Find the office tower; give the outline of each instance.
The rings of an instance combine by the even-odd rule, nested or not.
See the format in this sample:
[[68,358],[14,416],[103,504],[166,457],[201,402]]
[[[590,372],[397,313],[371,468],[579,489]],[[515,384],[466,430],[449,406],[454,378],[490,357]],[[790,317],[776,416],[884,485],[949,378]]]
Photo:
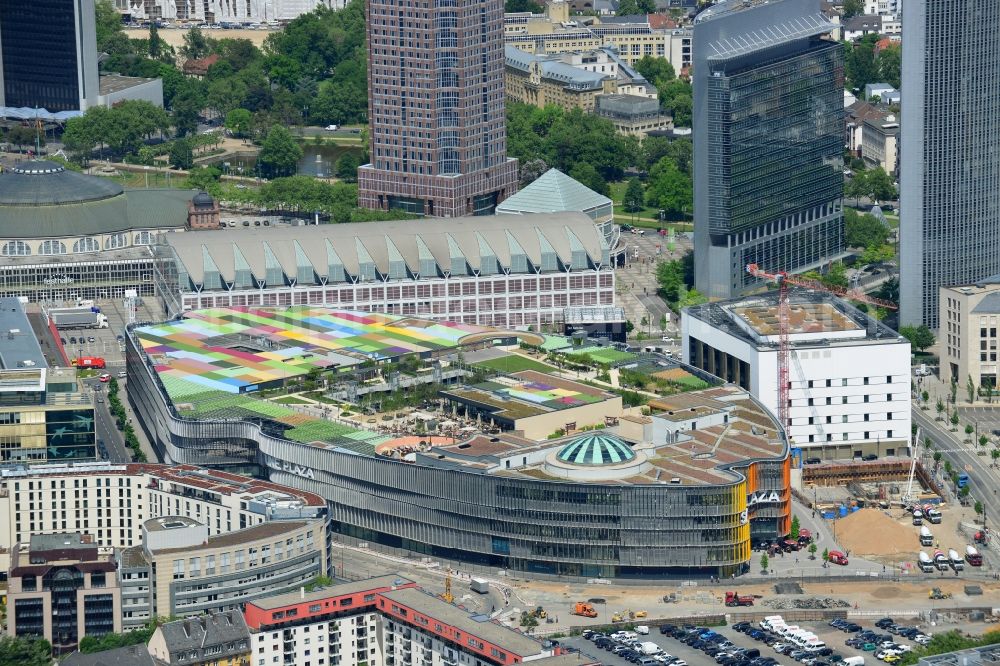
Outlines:
[[0,0],[0,110],[7,117],[34,117],[33,111],[37,108],[42,119],[56,114],[74,115],[97,103],[99,91],[94,0]]
[[753,262],[769,270],[796,272],[816,268],[843,255],[842,175],[844,58],[841,45],[825,37],[835,27],[820,13],[819,0],[783,0],[767,3],[757,0],[725,0],[700,13],[694,27],[695,287],[709,297],[732,298],[760,285],[744,268]]
[[1000,80],[997,75],[1000,64],[1000,4],[993,0],[908,0],[904,14],[902,101],[900,272],[900,321],[904,324],[924,324],[948,334],[939,320],[939,289],[943,286],[972,283],[1000,272]]
[[420,4],[404,0],[367,0],[367,32],[368,40],[370,161],[358,171],[360,206],[378,209],[399,209],[423,215],[446,217],[492,214],[497,204],[517,189],[517,161],[507,158],[504,91],[503,8],[502,0],[432,0]]

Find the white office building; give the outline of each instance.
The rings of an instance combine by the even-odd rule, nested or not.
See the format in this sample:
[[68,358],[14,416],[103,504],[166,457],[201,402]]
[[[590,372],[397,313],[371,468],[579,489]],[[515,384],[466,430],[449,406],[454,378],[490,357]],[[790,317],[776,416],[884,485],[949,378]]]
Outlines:
[[[785,425],[792,446],[806,449],[805,456],[829,459],[906,454],[911,428],[910,371],[910,344],[905,338],[838,298],[811,292],[793,292],[790,296],[789,420]],[[779,331],[777,291],[755,297],[711,303],[686,309],[682,316],[683,354],[684,361],[747,389],[774,414],[778,413]]]

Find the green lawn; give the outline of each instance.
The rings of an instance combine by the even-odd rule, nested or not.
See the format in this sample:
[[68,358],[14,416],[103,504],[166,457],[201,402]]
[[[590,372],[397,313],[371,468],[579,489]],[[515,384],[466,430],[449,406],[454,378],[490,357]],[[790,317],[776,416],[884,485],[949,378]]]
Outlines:
[[306,400],[304,400],[295,396],[285,396],[274,399],[273,401],[279,404],[288,405],[311,404]]
[[476,367],[480,367],[508,373],[512,373],[527,370],[532,370],[547,373],[554,371],[552,367],[529,358],[518,355],[511,354],[506,356],[472,364]]
[[636,358],[634,354],[613,349],[601,348],[587,349],[582,350],[566,351],[566,353],[575,356],[586,356],[595,362],[604,363],[612,363],[625,360],[630,360]]

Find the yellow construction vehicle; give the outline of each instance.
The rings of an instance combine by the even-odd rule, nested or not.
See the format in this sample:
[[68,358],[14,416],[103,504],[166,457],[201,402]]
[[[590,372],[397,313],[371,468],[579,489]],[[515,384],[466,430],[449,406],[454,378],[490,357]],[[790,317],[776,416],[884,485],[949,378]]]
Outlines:
[[444,593],[439,597],[448,603],[453,603],[454,597],[452,593],[452,587],[451,585],[452,581],[450,572],[446,577],[445,585],[445,589]]
[[537,606],[533,613],[534,616],[539,619],[543,619],[547,618],[547,613],[542,606]]
[[623,612],[615,612],[612,617],[612,622],[616,623],[624,621],[626,616]]
[[936,587],[931,589],[928,595],[929,599],[939,600],[944,599],[948,599],[952,597],[952,593],[948,592],[944,592],[939,588]]
[[635,618],[646,618],[648,615],[647,611],[643,610],[639,610],[641,611],[636,611],[634,615]]

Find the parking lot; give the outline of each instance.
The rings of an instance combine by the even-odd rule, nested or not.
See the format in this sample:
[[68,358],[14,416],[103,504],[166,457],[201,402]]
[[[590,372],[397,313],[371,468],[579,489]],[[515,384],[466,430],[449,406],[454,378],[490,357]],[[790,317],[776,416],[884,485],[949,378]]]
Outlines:
[[[121,299],[99,299],[94,302],[108,318],[108,328],[84,329],[66,328],[58,331],[59,341],[70,361],[79,357],[102,357],[108,368],[123,368],[125,364],[124,348],[119,338],[123,334],[129,316]],[[160,321],[163,317],[153,298],[140,299],[136,314],[136,321]],[[75,301],[45,303],[48,308],[75,307]]]
[[[876,653],[882,654],[878,642],[891,641],[909,650],[917,647],[914,640],[901,637],[896,630],[876,627],[875,620],[869,622],[847,623],[856,625],[847,632],[826,622],[786,622],[812,634],[824,643],[826,648],[809,653],[790,645],[790,641],[777,633],[764,631],[756,622],[740,631],[746,623],[736,623],[731,626],[711,628],[714,643],[702,641],[690,645],[675,637],[681,630],[672,635],[662,635],[659,627],[650,627],[650,634],[636,636],[634,641],[655,643],[663,652],[652,657],[657,663],[666,666],[683,666],[678,659],[690,666],[717,663],[727,666],[794,666],[801,663],[805,666],[844,666],[846,659],[861,657],[870,665],[876,663]],[[577,649],[605,663],[620,666],[639,663],[643,655],[630,655],[627,651],[621,656],[580,635],[561,640],[563,645]],[[918,626],[912,621],[900,620],[899,628],[914,628]],[[774,648],[783,644],[788,645],[787,654],[778,653]],[[740,655],[738,648],[760,651],[758,657],[753,651]],[[848,640],[858,641],[854,647],[844,644]],[[867,636],[871,641],[861,640],[859,636]],[[623,645],[619,640],[612,647]],[[887,656],[890,664],[894,658]]]

